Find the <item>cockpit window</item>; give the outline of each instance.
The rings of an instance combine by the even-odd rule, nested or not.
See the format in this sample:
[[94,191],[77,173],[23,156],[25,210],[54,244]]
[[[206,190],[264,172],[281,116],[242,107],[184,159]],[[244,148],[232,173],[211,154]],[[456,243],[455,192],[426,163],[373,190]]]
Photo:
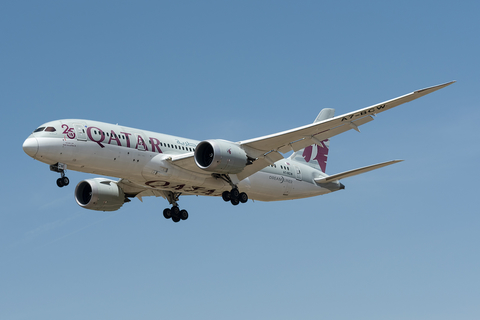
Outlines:
[[40,132],[44,130],[46,128],[44,127],[40,127],[33,132],[35,133]]
[[44,130],[47,132],[54,132],[57,130],[53,127],[48,127]]

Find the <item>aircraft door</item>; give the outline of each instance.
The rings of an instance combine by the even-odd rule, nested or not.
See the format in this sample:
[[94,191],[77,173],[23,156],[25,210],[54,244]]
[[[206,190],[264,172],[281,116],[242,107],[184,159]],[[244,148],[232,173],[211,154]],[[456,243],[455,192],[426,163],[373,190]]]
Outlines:
[[75,129],[78,141],[87,141],[86,129],[86,125],[77,123],[78,124],[74,124]]
[[295,166],[295,169],[296,179],[300,181],[302,180],[302,175],[301,171],[299,167]]

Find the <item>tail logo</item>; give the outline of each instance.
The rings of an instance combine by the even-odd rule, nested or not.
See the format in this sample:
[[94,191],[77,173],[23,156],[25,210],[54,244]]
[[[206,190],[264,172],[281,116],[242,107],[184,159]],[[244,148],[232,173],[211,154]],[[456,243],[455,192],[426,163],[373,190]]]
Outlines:
[[[324,140],[320,142],[323,145],[316,145],[309,146],[305,148],[302,155],[306,162],[308,163],[313,160],[317,161],[323,173],[326,169],[326,164],[329,150],[325,143],[325,142],[329,140]],[[317,148],[314,152],[314,146]]]

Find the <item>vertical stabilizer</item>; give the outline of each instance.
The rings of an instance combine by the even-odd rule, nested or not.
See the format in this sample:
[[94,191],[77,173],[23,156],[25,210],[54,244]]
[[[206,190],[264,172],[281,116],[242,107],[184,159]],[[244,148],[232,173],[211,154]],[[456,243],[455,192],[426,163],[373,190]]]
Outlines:
[[[321,141],[321,145],[314,144],[296,152],[291,155],[290,159],[301,163],[305,163],[310,166],[314,168],[319,169],[325,173],[326,169],[327,159],[329,150],[330,138],[325,140]],[[330,108],[326,108],[321,110],[314,122],[315,123],[323,121],[334,117],[334,113],[335,109]]]

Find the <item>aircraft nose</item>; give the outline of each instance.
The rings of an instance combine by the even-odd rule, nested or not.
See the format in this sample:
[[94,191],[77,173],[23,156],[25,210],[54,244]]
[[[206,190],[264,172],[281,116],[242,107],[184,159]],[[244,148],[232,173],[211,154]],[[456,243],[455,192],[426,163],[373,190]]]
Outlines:
[[26,154],[33,158],[34,158],[36,154],[38,151],[38,143],[37,139],[33,137],[30,137],[26,139],[23,144],[23,149]]

